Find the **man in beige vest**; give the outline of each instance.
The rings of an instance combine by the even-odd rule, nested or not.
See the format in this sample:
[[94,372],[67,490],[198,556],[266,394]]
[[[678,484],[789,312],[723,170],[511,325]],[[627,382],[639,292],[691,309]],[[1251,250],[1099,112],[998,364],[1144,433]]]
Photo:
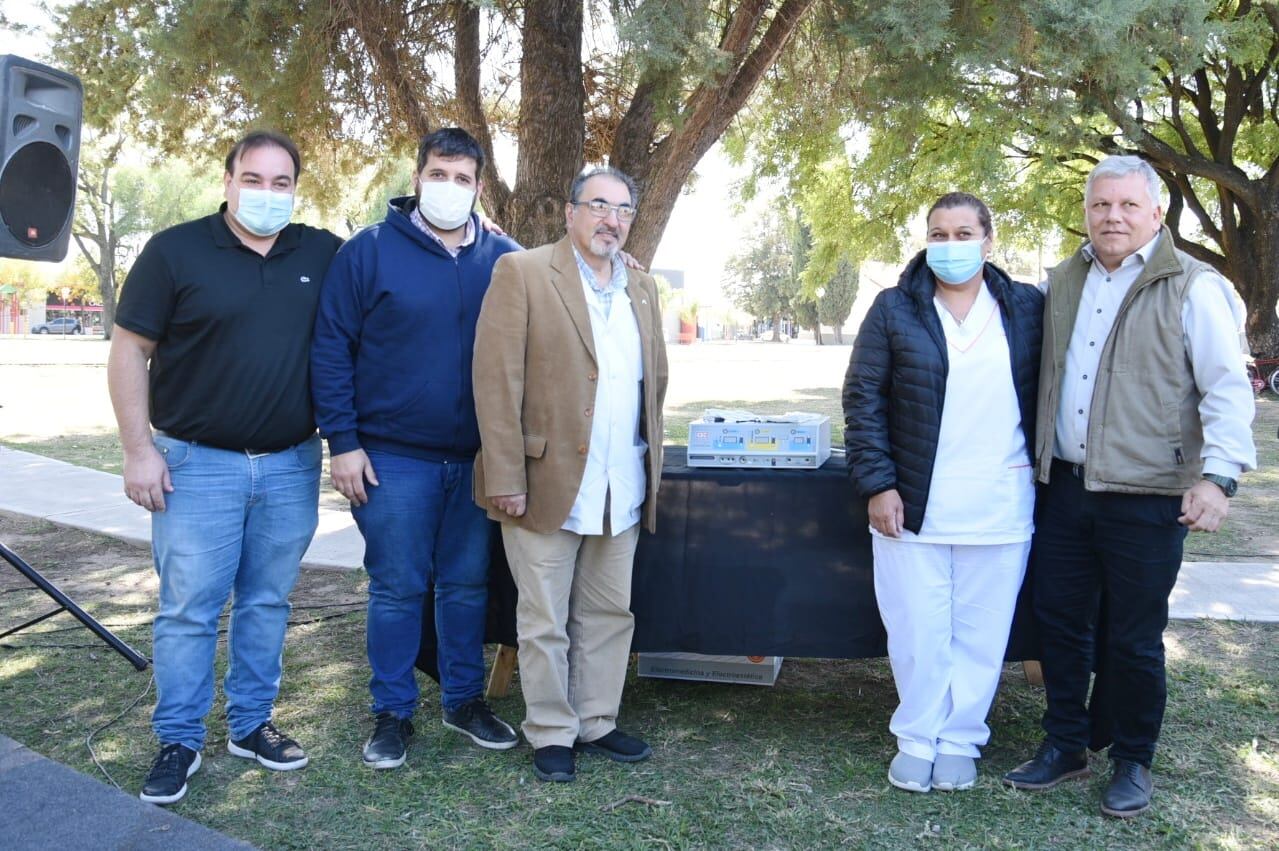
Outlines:
[[647,744],[616,729],[633,627],[630,609],[631,574],[641,518],[648,531],[655,528],[657,490],[662,468],[662,408],[668,373],[656,287],[651,276],[626,268],[619,255],[637,211],[637,191],[631,178],[614,169],[602,167],[575,179],[565,211],[568,234],[558,242],[499,259],[480,313],[474,356],[474,389],[482,446],[475,468],[475,500],[502,524],[504,544],[518,593],[517,620],[521,682],[527,709],[522,731],[534,749],[534,773],[541,780],[566,782],[575,779],[575,750],[600,754],[620,762],[638,762],[652,754]]
[[[1162,225],[1158,175],[1138,157],[1115,156],[1098,163],[1087,180],[1084,207],[1090,242],[1048,274],[1035,455],[1039,487],[1031,575],[1046,689],[1045,738],[1034,758],[1005,775],[1004,783],[1020,789],[1046,789],[1089,772],[1087,751],[1108,747],[1113,769],[1100,805],[1104,814],[1125,819],[1148,809],[1153,789],[1151,767],[1166,702],[1163,634],[1187,531],[1215,532],[1225,519],[1241,473],[1257,464],[1250,428],[1255,408],[1241,362],[1229,284],[1208,265],[1175,248],[1171,232]],[[1088,681],[1097,672],[1090,699]]]

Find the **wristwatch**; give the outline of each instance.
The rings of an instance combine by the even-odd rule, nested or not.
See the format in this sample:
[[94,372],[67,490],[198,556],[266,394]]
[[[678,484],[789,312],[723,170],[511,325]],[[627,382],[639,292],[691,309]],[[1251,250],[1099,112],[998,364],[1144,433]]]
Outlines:
[[1238,487],[1237,479],[1215,474],[1204,474],[1202,478],[1218,486],[1227,498],[1232,498],[1236,494]]

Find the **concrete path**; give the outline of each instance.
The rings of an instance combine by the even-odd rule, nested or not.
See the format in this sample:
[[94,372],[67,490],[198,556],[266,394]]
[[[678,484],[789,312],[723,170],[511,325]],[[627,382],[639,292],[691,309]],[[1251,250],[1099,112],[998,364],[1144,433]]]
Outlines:
[[[125,498],[120,477],[0,446],[0,511],[35,517],[145,545],[150,544],[150,514]],[[1171,615],[1178,619],[1203,618],[1279,622],[1279,560],[1267,563],[1229,563],[1185,562],[1171,598]],[[349,513],[321,507],[319,529],[303,560],[303,566],[353,569],[362,566],[363,542]]]
[[[0,511],[43,519],[58,524],[94,532],[149,547],[151,533],[150,514],[125,497],[120,476],[77,466],[42,456],[0,446]],[[317,532],[302,561],[304,567],[351,569],[362,566],[364,544],[349,513],[321,507]]]
[[0,845],[8,851],[56,849],[154,849],[158,851],[179,848],[189,851],[248,851],[252,846],[219,833],[162,808],[149,804],[36,753],[0,734],[0,837]]

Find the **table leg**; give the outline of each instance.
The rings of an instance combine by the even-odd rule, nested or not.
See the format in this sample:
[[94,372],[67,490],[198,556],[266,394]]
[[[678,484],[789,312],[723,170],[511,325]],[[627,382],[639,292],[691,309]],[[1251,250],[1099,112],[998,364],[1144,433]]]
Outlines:
[[1029,685],[1036,686],[1043,686],[1044,682],[1041,663],[1036,660],[1026,660],[1022,662],[1023,672]]
[[517,665],[517,648],[505,645],[498,645],[486,690],[486,699],[494,699],[506,697]]

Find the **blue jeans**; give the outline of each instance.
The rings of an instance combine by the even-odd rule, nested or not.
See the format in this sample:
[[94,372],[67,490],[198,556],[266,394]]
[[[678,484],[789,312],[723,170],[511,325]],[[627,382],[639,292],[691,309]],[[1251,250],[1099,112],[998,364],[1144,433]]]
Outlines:
[[441,697],[445,709],[453,709],[483,694],[483,640],[486,621],[489,535],[488,518],[472,501],[472,463],[437,462],[377,451],[367,453],[380,484],[367,487],[368,503],[351,510],[366,543],[365,567],[369,577],[367,652],[372,673],[369,685],[375,713],[388,711],[403,719],[413,716],[419,693],[414,671],[420,641],[424,600],[428,587],[434,586]]
[[179,743],[196,751],[202,749],[207,731],[203,720],[213,703],[213,674],[219,616],[229,597],[233,597],[228,640],[229,665],[224,682],[230,736],[240,740],[270,718],[281,679],[282,651],[290,608],[288,597],[298,575],[299,563],[317,527],[321,448],[318,436],[281,452],[254,456],[157,435],[154,442],[166,460],[175,491],[166,495],[166,510],[152,514],[152,547],[160,583],[159,609],[154,622],[154,665],[158,699],[151,723],[163,744]]

